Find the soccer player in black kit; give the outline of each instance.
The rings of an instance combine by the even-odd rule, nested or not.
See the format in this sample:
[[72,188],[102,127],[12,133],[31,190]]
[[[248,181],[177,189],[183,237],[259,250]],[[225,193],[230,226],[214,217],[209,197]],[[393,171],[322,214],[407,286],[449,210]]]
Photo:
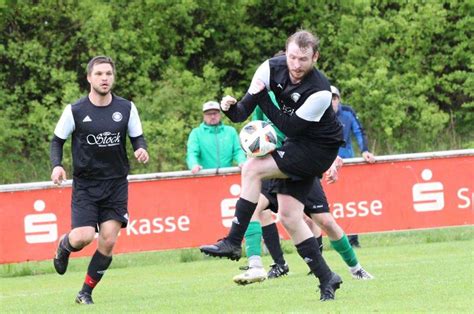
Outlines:
[[149,158],[137,109],[133,103],[111,93],[115,78],[115,65],[111,58],[104,56],[96,56],[87,64],[87,79],[90,84],[89,95],[66,107],[55,129],[51,144],[50,157],[53,169],[51,177],[54,183],[59,185],[67,176],[62,164],[63,144],[72,133],[73,178],[71,218],[71,231],[60,238],[54,261],[54,266],[57,272],[62,275],[66,272],[70,253],[79,251],[92,242],[98,230],[98,247],[91,259],[83,286],[75,301],[80,304],[93,304],[92,291],[102,277],[112,261],[112,254],[120,229],[126,227],[128,220],[128,179],[129,165],[126,150],[126,134],[130,138],[134,151],[134,156],[139,162],[146,163]]
[[[287,38],[285,55],[272,58],[262,63],[255,73],[247,93],[239,102],[231,96],[225,96],[221,101],[221,109],[234,122],[244,121],[254,110],[257,104],[267,116],[287,137],[284,145],[263,158],[249,158],[242,168],[241,196],[237,202],[235,216],[229,234],[223,239],[214,244],[199,247],[202,252],[209,255],[239,259],[241,254],[241,242],[259,198],[262,179],[274,178],[272,189],[277,195],[281,221],[291,237],[300,255],[320,282],[320,301],[333,300],[336,292],[342,282],[341,278],[329,268],[319,250],[314,236],[303,218],[303,211],[307,196],[313,185],[314,180],[322,177],[323,173],[329,168],[337,156],[339,146],[343,143],[342,128],[331,106],[332,96],[329,83],[326,77],[314,67],[319,55],[319,39],[308,31],[301,30]],[[268,95],[269,90],[273,91],[281,109],[273,105]]]

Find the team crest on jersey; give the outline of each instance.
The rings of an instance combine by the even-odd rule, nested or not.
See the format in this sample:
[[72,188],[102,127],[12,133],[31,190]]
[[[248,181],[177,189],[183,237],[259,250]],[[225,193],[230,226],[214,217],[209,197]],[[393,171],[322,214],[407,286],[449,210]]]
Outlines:
[[291,98],[295,103],[298,102],[298,101],[301,96],[299,93],[292,93],[291,96]]
[[112,116],[112,118],[115,122],[119,122],[121,121],[123,117],[121,113],[119,112],[114,112]]

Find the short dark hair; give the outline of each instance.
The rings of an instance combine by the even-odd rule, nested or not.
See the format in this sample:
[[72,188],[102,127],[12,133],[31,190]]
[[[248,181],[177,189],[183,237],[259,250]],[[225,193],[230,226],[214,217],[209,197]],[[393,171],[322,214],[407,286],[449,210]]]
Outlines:
[[87,67],[87,75],[90,75],[92,72],[93,67],[98,64],[102,64],[105,63],[110,64],[112,68],[114,73],[115,73],[115,66],[114,62],[111,57],[105,56],[96,56],[89,61]]
[[306,30],[299,30],[289,37],[286,42],[286,50],[291,42],[295,42],[299,47],[303,48],[307,48],[311,47],[312,48],[314,53],[318,52],[319,51],[319,47],[320,41],[318,37],[310,32]]

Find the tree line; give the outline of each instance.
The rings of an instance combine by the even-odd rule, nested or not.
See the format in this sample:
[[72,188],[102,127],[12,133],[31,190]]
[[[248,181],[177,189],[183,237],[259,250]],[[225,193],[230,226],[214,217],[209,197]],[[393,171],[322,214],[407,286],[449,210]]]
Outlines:
[[[0,5],[0,169],[0,184],[50,180],[49,143],[56,123],[64,107],[88,92],[85,69],[88,60],[95,55],[110,55],[116,62],[117,71],[115,93],[133,101],[139,110],[151,157],[149,164],[145,167],[132,162],[132,173],[140,173],[185,170],[186,137],[201,121],[201,105],[208,100],[219,100],[225,93],[242,97],[257,66],[284,47],[287,36],[301,28],[314,31],[321,39],[321,56],[316,66],[340,89],[343,103],[351,105],[357,111],[369,137],[370,148],[376,155],[468,148],[474,148],[473,55],[474,5],[472,1],[439,0],[427,1],[297,1],[259,0],[221,1],[215,0],[99,1],[46,0],[42,1],[7,1]],[[71,168],[70,144],[70,140],[64,149],[66,170]]]

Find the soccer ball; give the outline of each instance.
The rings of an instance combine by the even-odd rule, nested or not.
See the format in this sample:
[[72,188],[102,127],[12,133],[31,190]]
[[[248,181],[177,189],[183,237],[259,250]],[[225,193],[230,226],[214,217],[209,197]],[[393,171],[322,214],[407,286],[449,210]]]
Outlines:
[[272,125],[264,121],[256,120],[250,122],[243,127],[239,134],[240,140],[241,145],[248,157],[262,157],[275,150],[277,142],[277,137],[276,132]]

